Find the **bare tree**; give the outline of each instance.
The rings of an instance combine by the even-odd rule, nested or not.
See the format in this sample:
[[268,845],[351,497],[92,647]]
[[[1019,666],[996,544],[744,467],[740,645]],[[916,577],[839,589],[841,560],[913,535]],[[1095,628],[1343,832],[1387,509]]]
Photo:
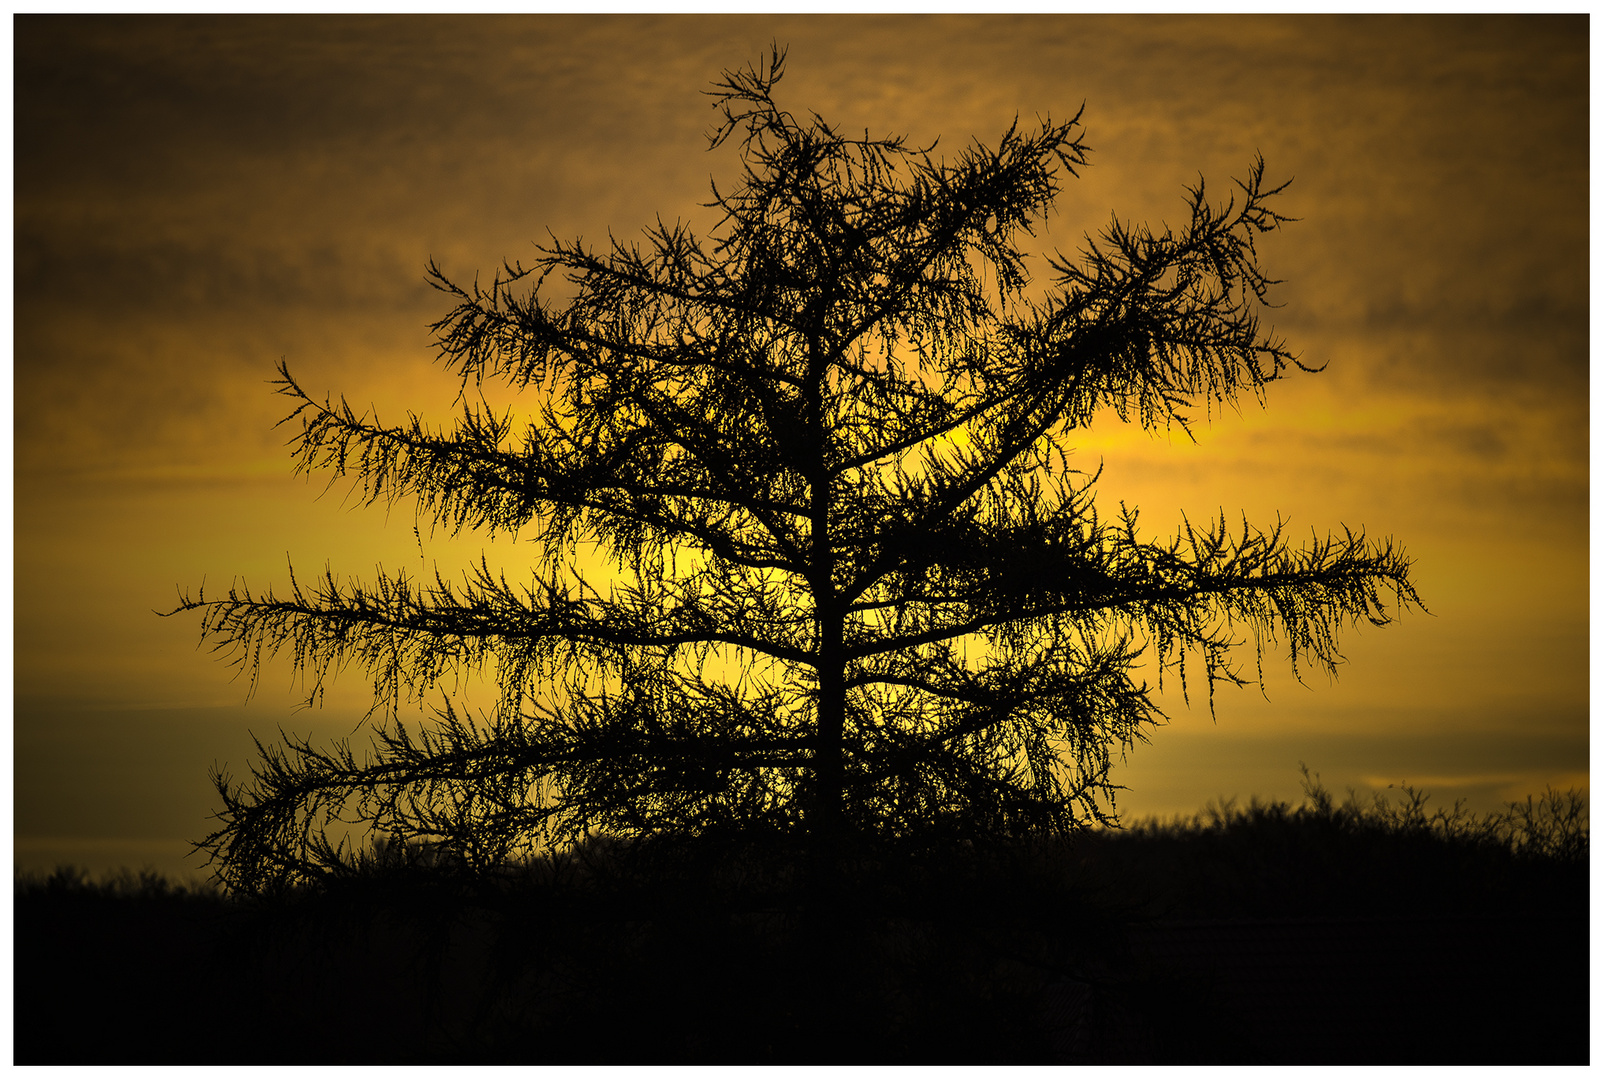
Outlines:
[[[508,265],[488,287],[456,285],[433,263],[428,276],[457,306],[434,326],[442,362],[463,381],[463,413],[452,427],[383,426],[342,402],[314,402],[282,367],[281,391],[296,401],[298,468],[353,477],[367,501],[410,500],[440,527],[538,536],[544,553],[529,582],[511,582],[485,562],[460,580],[322,580],[281,597],[233,587],[225,598],[183,595],[179,609],[203,612],[203,637],[254,674],[268,656],[286,652],[317,695],[331,673],[352,662],[371,673],[380,723],[371,750],[264,744],[248,784],[221,778],[220,828],[204,841],[228,883],[247,889],[343,872],[354,856],[327,834],[341,816],[478,866],[598,831],[628,836],[741,831],[806,836],[820,849],[863,836],[981,837],[1070,829],[1113,812],[1109,761],[1162,715],[1135,664],[1145,654],[1161,676],[1244,683],[1236,647],[1285,650],[1294,668],[1334,666],[1340,628],[1361,619],[1380,626],[1417,600],[1403,553],[1350,532],[1296,549],[1281,534],[1217,521],[1163,543],[1141,538],[1135,510],[1097,514],[1093,476],[1070,469],[1065,448],[1096,418],[1180,427],[1283,376],[1297,360],[1257,319],[1272,282],[1259,268],[1254,237],[1281,225],[1260,159],[1222,207],[1190,189],[1190,220],[1179,232],[1112,225],[1075,257],[1050,258],[1051,287],[1033,287],[1021,245],[1087,156],[1077,115],[941,157],[898,138],[848,138],[816,115],[800,120],[773,100],[785,58],[781,51],[716,83],[714,148],[734,139],[744,168],[734,187],[711,193],[720,220],[708,238],[660,221],[640,243],[593,248],[554,240],[530,266]],[[410,731],[393,718],[401,700],[432,698],[449,672],[490,665],[500,683],[500,707],[475,718],[443,703],[432,726]],[[536,418],[525,427],[469,398],[486,379],[524,391]],[[586,582],[573,563],[580,542],[599,543],[618,573],[605,589]]]

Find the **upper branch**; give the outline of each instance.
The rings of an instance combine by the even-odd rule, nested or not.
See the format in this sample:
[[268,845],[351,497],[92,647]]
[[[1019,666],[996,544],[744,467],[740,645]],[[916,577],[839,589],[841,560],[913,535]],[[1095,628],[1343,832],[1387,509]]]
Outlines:
[[[538,516],[592,512],[614,526],[644,527],[666,541],[691,540],[740,565],[794,569],[798,558],[784,519],[803,515],[803,508],[749,487],[732,489],[729,470],[707,469],[700,475],[664,468],[659,447],[665,442],[661,425],[607,432],[585,443],[555,420],[531,432],[521,453],[502,449],[511,429],[508,420],[469,409],[451,435],[430,433],[415,416],[406,429],[387,428],[365,422],[344,401],[337,407],[311,400],[281,365],[281,392],[301,403],[287,420],[302,419],[302,429],[293,442],[299,471],[330,470],[336,477],[356,473],[365,502],[417,496],[420,508],[453,531],[482,527],[514,533]],[[769,542],[755,544],[752,530],[730,526],[732,512],[747,511],[769,531]],[[678,442],[695,437],[688,425],[678,425]],[[691,443],[687,449],[704,452],[703,444]]]

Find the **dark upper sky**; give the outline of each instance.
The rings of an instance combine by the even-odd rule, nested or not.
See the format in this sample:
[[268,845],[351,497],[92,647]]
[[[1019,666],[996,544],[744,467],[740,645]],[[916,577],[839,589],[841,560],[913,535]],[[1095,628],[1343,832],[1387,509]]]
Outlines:
[[[1043,244],[1070,251],[1109,218],[1176,221],[1200,172],[1219,199],[1261,152],[1298,222],[1265,243],[1265,265],[1281,279],[1276,328],[1325,372],[1272,388],[1267,408],[1224,414],[1192,444],[1109,427],[1076,452],[1105,466],[1102,501],[1138,503],[1155,531],[1170,531],[1182,512],[1289,518],[1296,532],[1362,525],[1409,548],[1431,615],[1347,638],[1352,665],[1337,683],[1301,688],[1276,670],[1269,691],[1222,697],[1217,723],[1185,709],[1125,769],[1130,811],[1194,809],[1211,794],[1294,794],[1300,758],[1337,786],[1408,780],[1484,801],[1587,780],[1588,22],[1586,18],[674,17],[468,18],[17,18],[15,28],[16,771],[19,856],[114,841],[154,852],[201,831],[211,763],[243,767],[243,727],[348,732],[363,701],[359,674],[322,714],[291,714],[286,672],[243,710],[244,687],[192,645],[197,627],[153,618],[179,584],[285,581],[285,563],[357,573],[419,557],[407,512],[353,511],[288,474],[279,403],[264,384],[281,356],[311,390],[438,416],[452,393],[430,366],[426,324],[446,310],[421,277],[431,256],[459,278],[521,256],[547,234],[630,237],[659,214],[704,225],[708,178],[733,175],[734,151],[705,152],[710,80],[779,41],[791,50],[780,100],[851,128],[952,145],[996,139],[1016,115],[1084,113],[1093,166],[1067,187]],[[428,550],[443,561],[479,549],[471,541]]]

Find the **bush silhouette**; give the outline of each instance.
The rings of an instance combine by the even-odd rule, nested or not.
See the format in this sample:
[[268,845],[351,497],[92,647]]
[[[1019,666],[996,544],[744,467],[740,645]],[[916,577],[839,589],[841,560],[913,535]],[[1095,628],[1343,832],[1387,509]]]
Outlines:
[[1048,1062],[1573,1063],[1587,1059],[1587,832],[1580,793],[1553,793],[1490,815],[1430,811],[1426,794],[1338,803],[1312,777],[1302,804],[1216,805],[1189,819],[975,848],[950,847],[850,868],[851,917],[840,921],[844,953],[825,966],[798,898],[806,886],[805,854],[690,844],[674,859],[660,846],[601,839],[529,860],[495,877],[445,873],[422,859],[375,853],[354,873],[268,898],[175,887],[148,873],[96,883],[78,870],[16,881],[16,1052],[19,1063],[1044,1063]]

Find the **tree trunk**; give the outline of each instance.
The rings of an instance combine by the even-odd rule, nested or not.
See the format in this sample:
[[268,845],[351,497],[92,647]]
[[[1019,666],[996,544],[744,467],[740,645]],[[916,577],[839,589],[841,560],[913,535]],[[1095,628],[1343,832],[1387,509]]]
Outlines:
[[832,605],[822,606],[819,615],[819,654],[817,724],[815,758],[815,801],[810,828],[816,848],[822,853],[829,853],[832,863],[840,848],[844,826],[844,742],[845,696],[843,653],[843,620],[839,611]]
[[848,1025],[846,973],[850,970],[854,921],[848,907],[851,895],[846,885],[845,845],[846,835],[844,756],[845,686],[843,658],[843,617],[834,603],[819,604],[819,669],[813,805],[809,808],[808,843],[811,867],[802,916],[803,938],[807,952],[805,976],[812,984],[807,999],[815,1053],[831,1063],[838,1057]]
[[844,784],[843,741],[845,705],[844,664],[844,613],[836,598],[830,525],[831,479],[828,467],[830,440],[824,406],[828,374],[827,349],[817,334],[809,340],[809,373],[804,398],[804,413],[811,437],[809,582],[817,624],[817,702],[813,773],[814,788],[812,805],[806,808],[807,838],[813,865],[814,885],[822,907],[830,906],[824,898],[833,892],[833,883],[838,871],[842,835]]

